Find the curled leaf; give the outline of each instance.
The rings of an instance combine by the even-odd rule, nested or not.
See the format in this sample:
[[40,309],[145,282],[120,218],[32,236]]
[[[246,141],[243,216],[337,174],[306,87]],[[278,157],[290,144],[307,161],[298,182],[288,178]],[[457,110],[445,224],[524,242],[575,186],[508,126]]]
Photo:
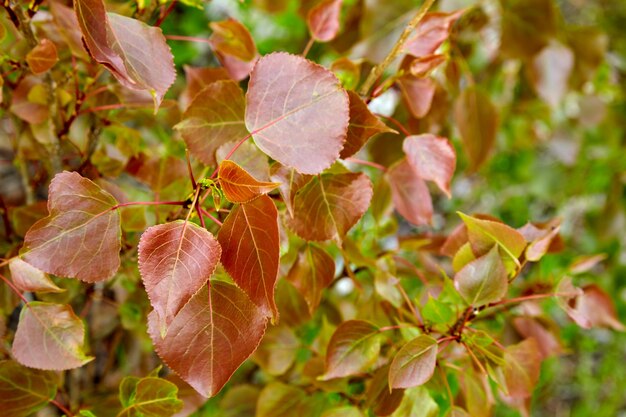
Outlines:
[[312,37],[316,40],[322,42],[327,42],[336,37],[339,30],[340,16],[342,0],[322,0],[312,8],[309,11],[307,18],[307,24]]
[[246,203],[261,195],[266,194],[280,185],[279,183],[258,181],[244,169],[232,161],[226,160],[220,163],[218,174],[218,178],[223,192],[228,200],[234,203]]
[[62,292],[66,290],[60,288],[42,271],[25,262],[19,258],[14,258],[9,264],[9,268],[11,272],[11,276],[16,286],[23,291],[40,292]]

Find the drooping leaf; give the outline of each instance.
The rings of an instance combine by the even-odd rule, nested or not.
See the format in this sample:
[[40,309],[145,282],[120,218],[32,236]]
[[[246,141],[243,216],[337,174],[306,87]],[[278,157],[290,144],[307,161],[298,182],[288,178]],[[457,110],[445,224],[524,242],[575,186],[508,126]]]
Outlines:
[[395,412],[390,417],[402,417],[406,416],[417,417],[435,417],[439,416],[439,407],[426,388],[422,387],[414,387],[406,390],[402,402]]
[[300,347],[300,342],[293,330],[289,327],[282,325],[271,327],[268,329],[261,343],[254,354],[252,358],[266,372],[271,375],[282,375],[289,369],[296,358],[297,352]]
[[294,199],[294,217],[287,219],[287,225],[301,237],[311,241],[322,241],[332,239],[341,241],[350,228],[355,225],[365,212],[369,206],[373,193],[371,182],[365,174],[359,173],[346,173],[344,174],[323,174],[314,178],[297,193]]
[[325,380],[348,376],[364,371],[374,363],[378,357],[381,343],[381,338],[378,327],[368,322],[360,320],[350,320],[343,323],[337,328],[328,345],[326,357],[326,372],[321,378]]
[[250,301],[246,294],[235,286],[219,281],[212,281],[209,286],[203,286],[180,311],[171,324],[165,338],[161,338],[158,326],[158,318],[153,310],[148,317],[149,332],[158,354],[165,363],[185,381],[206,398],[217,394],[235,371],[254,351],[262,339],[266,326],[264,314]]
[[60,288],[42,271],[25,262],[19,258],[14,258],[9,264],[9,268],[11,272],[11,276],[15,285],[22,291],[41,292],[62,292],[66,290]]
[[395,356],[389,369],[389,383],[391,388],[408,388],[421,385],[428,381],[432,376],[435,370],[437,355],[437,341],[430,336],[425,335],[421,335],[403,346]]
[[539,317],[535,318],[531,317],[515,317],[512,322],[517,332],[524,338],[533,338],[537,341],[539,350],[541,354],[542,359],[555,355],[559,355],[565,352],[559,337],[555,333],[555,331],[549,327],[547,320],[543,320]]
[[8,360],[0,361],[0,404],[3,416],[10,417],[26,417],[34,413],[42,408],[55,398],[57,391],[57,378],[53,373],[26,368],[13,361]]
[[13,355],[17,361],[26,366],[33,368],[47,370],[65,370],[79,367],[93,359],[85,354],[85,328],[83,322],[74,313],[71,306],[34,301],[29,303],[22,309],[12,348]]
[[26,60],[31,70],[35,74],[40,74],[44,73],[54,66],[58,60],[57,49],[55,45],[51,40],[44,38],[39,41],[39,44],[34,47],[26,56]]
[[483,165],[487,160],[494,145],[498,128],[498,111],[491,101],[488,95],[482,90],[474,86],[470,86],[464,90],[458,98],[454,110],[454,119],[460,133],[462,141],[470,163],[469,171],[475,171]]
[[534,338],[529,338],[515,345],[507,346],[504,356],[504,362],[503,369],[508,395],[514,398],[525,398],[531,396],[539,379],[541,363],[541,356],[537,342]]
[[333,258],[324,250],[316,245],[308,244],[304,250],[299,255],[297,260],[289,271],[287,277],[306,300],[310,312],[313,313],[319,304],[322,296],[322,290],[328,286],[333,280],[335,273],[335,264]]
[[77,278],[87,282],[94,282],[108,279],[117,272],[120,262],[119,253],[121,244],[120,213],[116,208],[117,202],[110,194],[91,181],[74,172],[65,172],[55,175],[49,187],[48,207],[49,215],[35,223],[27,232],[21,256],[24,260],[42,271],[60,276]]
[[143,378],[139,378],[131,376],[127,376],[121,381],[119,389],[119,398],[124,408],[116,415],[120,417],[171,417],[183,408],[183,402],[178,399],[178,387],[173,383],[163,379],[151,376]]
[[407,137],[403,143],[403,149],[407,157],[408,162],[420,178],[435,182],[440,189],[450,198],[450,184],[456,165],[456,154],[454,149],[448,139],[430,134],[424,134],[420,135]]
[[267,385],[261,392],[258,402],[256,417],[288,417],[294,415],[302,415],[298,412],[306,397],[306,393],[301,389],[292,385],[288,385],[278,382],[274,382]]
[[309,11],[307,17],[307,24],[312,37],[317,41],[322,42],[328,42],[336,37],[339,29],[342,0],[322,0],[312,8]]
[[347,134],[349,118],[349,101],[348,96],[333,73],[316,64],[301,57],[283,53],[272,53],[260,59],[251,74],[247,96],[246,125],[260,149],[276,160],[305,174],[317,174],[327,168],[338,158]]
[[566,93],[569,86],[568,81],[574,65],[575,56],[571,50],[563,45],[555,43],[544,48],[533,58],[532,66],[529,68],[531,81],[535,90],[540,97],[553,108],[557,107]]
[[218,239],[222,247],[222,263],[237,285],[244,290],[255,304],[260,307],[263,314],[277,318],[278,312],[274,298],[274,291],[278,274],[279,260],[279,241],[278,214],[275,204],[268,196],[262,195],[254,200],[240,205],[234,206],[225,221],[218,234]]
[[242,61],[248,62],[254,59],[257,55],[257,50],[254,41],[247,28],[237,20],[231,18],[226,20],[217,22],[211,22],[210,27],[213,31],[209,39],[210,44],[216,53],[234,57]]
[[61,36],[71,51],[72,55],[84,60],[88,60],[89,56],[83,45],[81,33],[76,15],[72,7],[69,7],[59,2],[49,2],[49,10],[58,29]]
[[366,407],[373,409],[375,416],[386,416],[390,415],[399,407],[404,395],[404,389],[391,389],[389,386],[389,364],[376,370],[372,377],[366,392]]
[[[238,384],[231,387],[224,395],[220,402],[220,409],[222,410],[221,417],[256,417],[256,412],[257,404],[261,389],[254,385],[248,384]],[[179,416],[183,417],[187,416]]]
[[218,174],[218,178],[223,192],[228,200],[234,203],[246,203],[261,195],[266,194],[280,185],[279,183],[258,181],[244,169],[232,161],[226,160],[220,163]]
[[501,300],[506,294],[508,287],[507,273],[498,251],[498,245],[494,245],[492,249],[486,254],[470,262],[466,265],[455,275],[454,279],[456,288],[459,292],[471,306],[477,307]]
[[436,89],[436,83],[429,77],[423,78],[419,78],[412,75],[406,75],[399,78],[397,82],[399,86],[408,109],[415,118],[422,118],[427,115],[431,108]]
[[391,167],[386,173],[386,177],[391,187],[392,199],[395,209],[407,220],[413,224],[418,225],[427,225],[431,222],[433,213],[432,200],[427,186],[424,180],[418,176],[416,172],[405,158]]
[[596,284],[591,284],[582,288],[582,293],[575,298],[572,306],[566,309],[569,316],[582,328],[603,327],[611,328],[615,330],[624,331],[626,327],[619,321],[614,303],[610,296]]
[[516,230],[500,222],[482,219],[464,214],[459,212],[459,216],[461,217],[467,228],[469,241],[471,244],[472,250],[476,256],[482,255],[491,249],[494,244],[498,244],[509,257],[518,265],[518,259],[526,247],[526,241],[522,235]]
[[421,57],[433,54],[449,36],[453,24],[461,17],[465,10],[458,10],[449,13],[439,12],[433,12],[426,14],[412,35],[408,39],[403,48],[408,53],[417,57]]
[[208,85],[197,94],[183,115],[183,120],[174,127],[180,131],[191,153],[207,165],[216,165],[215,153],[220,146],[229,142],[237,142],[245,137],[248,133],[244,124],[245,101],[243,92],[236,82],[228,80],[219,80]]
[[280,184],[278,188],[284,203],[290,216],[293,217],[294,213],[293,208],[294,200],[297,192],[311,180],[311,175],[301,174],[294,169],[284,166],[279,163],[274,163],[270,169],[270,178],[272,181]]
[[160,105],[166,92],[174,81],[176,76],[172,54],[167,44],[160,28],[149,26],[138,20],[112,13],[107,13],[102,0],[75,0],[74,6],[83,38],[91,56],[98,62],[104,65],[118,80],[121,84],[130,89],[149,91],[154,98],[155,110]]
[[180,220],[151,227],[142,234],[139,244],[138,253],[139,257],[138,262],[142,280],[154,311],[155,320],[158,324],[158,328],[161,336],[165,335],[168,327],[174,320],[177,314],[198,290],[206,284],[213,273],[220,259],[221,249],[219,244],[212,234],[205,229],[191,222]]
[[442,64],[447,60],[446,56],[441,54],[433,54],[410,60],[409,69],[410,73],[415,77],[424,77],[428,76],[431,72]]
[[350,117],[348,129],[347,139],[339,156],[344,159],[356,154],[365,144],[370,137],[378,133],[389,132],[396,132],[384,124],[380,119],[371,113],[364,101],[360,98],[358,94],[353,91],[348,91],[350,103]]

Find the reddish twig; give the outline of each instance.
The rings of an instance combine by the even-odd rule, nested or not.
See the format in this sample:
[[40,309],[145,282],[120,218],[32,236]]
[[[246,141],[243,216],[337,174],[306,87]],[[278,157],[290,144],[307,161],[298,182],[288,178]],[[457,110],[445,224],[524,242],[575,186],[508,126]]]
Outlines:
[[350,157],[345,159],[348,162],[373,167],[383,172],[387,172],[387,167],[384,166],[380,164],[373,162]]

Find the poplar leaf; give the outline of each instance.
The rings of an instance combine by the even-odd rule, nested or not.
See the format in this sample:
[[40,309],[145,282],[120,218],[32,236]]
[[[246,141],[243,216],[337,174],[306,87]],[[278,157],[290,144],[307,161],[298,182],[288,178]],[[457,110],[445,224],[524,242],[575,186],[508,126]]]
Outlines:
[[498,111],[491,101],[488,95],[482,90],[474,86],[470,86],[463,91],[457,100],[454,109],[454,116],[455,122],[459,130],[463,145],[470,163],[469,167],[470,171],[476,171],[486,162],[495,143],[498,126]]
[[432,181],[450,198],[450,184],[456,165],[456,152],[448,139],[430,134],[421,134],[423,135],[410,136],[405,139],[403,143],[403,150],[407,156],[407,160],[418,176],[425,180]]
[[117,201],[107,192],[91,181],[74,172],[65,171],[55,176],[50,184],[48,202],[48,216],[36,222],[26,233],[24,247],[20,255],[24,260],[42,271],[60,276],[76,278],[88,282],[95,282],[108,279],[116,273],[120,264],[119,252],[121,247],[120,213],[117,208]]
[[120,417],[168,417],[172,416],[183,408],[183,402],[178,399],[178,387],[173,383],[160,378],[151,376],[143,378],[139,378],[131,376],[126,376],[120,384],[119,391],[120,401],[124,408],[116,415]]
[[462,9],[448,13],[442,12],[433,12],[426,14],[417,27],[414,33],[409,38],[404,46],[404,50],[413,56],[420,57],[433,54],[449,36],[452,26],[462,15],[466,11]]
[[139,258],[138,262],[142,280],[151,303],[161,336],[165,335],[167,329],[178,313],[197,291],[206,284],[213,273],[220,259],[221,249],[219,244],[212,234],[205,229],[188,221],[179,220],[174,222],[154,226],[145,231],[140,239],[138,251]]
[[216,150],[225,143],[239,141],[248,134],[244,123],[245,101],[243,92],[236,82],[228,80],[219,80],[208,85],[196,95],[183,116],[183,120],[174,127],[180,132],[191,153],[207,165],[216,165]]
[[233,18],[227,20],[216,22],[211,22],[210,27],[213,31],[209,39],[209,42],[214,51],[223,55],[229,55],[243,61],[252,61],[257,55],[257,50],[254,41],[247,28],[242,24]]
[[386,178],[390,184],[393,204],[396,210],[407,220],[411,223],[418,226],[431,224],[433,212],[432,200],[427,186],[424,180],[419,177],[405,157],[399,162],[393,165],[386,173]]
[[60,288],[49,278],[47,274],[18,258],[13,258],[9,264],[9,267],[13,281],[18,288],[23,291],[38,292],[62,292],[66,290]]
[[437,341],[432,337],[425,335],[421,335],[404,345],[395,356],[389,369],[389,383],[391,388],[408,388],[421,385],[428,381],[432,376],[435,370],[437,355]]
[[296,288],[302,295],[306,301],[311,315],[320,303],[323,289],[327,287],[333,280],[335,273],[335,263],[332,257],[323,249],[314,245],[308,244],[304,251],[300,252],[296,261],[288,272],[287,279],[293,283]]
[[218,234],[218,239],[222,247],[222,253],[221,262],[234,281],[250,298],[259,307],[262,313],[275,319],[279,316],[274,297],[274,291],[278,275],[279,261],[279,245],[278,212],[274,203],[268,196],[262,195],[254,200],[240,205],[234,206],[225,221]]
[[28,303],[22,310],[12,347],[13,355],[18,362],[28,367],[45,370],[65,370],[79,367],[93,359],[85,354],[85,328],[82,320],[73,313],[72,306],[33,301]]
[[286,219],[287,225],[304,239],[311,241],[322,241],[332,239],[341,241],[351,227],[353,227],[368,209],[373,193],[372,185],[368,177],[361,173],[346,173],[344,174],[324,174],[312,178],[308,184],[299,190],[294,199],[294,217]]
[[406,75],[398,78],[398,85],[406,102],[408,109],[415,118],[422,118],[427,115],[431,108],[436,89],[436,83],[430,78],[420,78],[410,75]]
[[327,42],[335,38],[339,32],[340,16],[342,0],[323,0],[309,10],[307,17],[307,24],[312,37],[319,42]]
[[24,367],[13,361],[5,360],[0,362],[0,403],[3,415],[7,417],[25,417],[34,413],[42,408],[55,398],[57,391],[57,377],[51,372],[40,371]]
[[26,60],[31,70],[35,74],[40,74],[44,73],[54,66],[58,60],[57,49],[54,43],[48,39],[44,38],[39,41],[39,44],[34,47],[26,56]]
[[525,239],[521,233],[505,224],[496,221],[488,220],[466,215],[459,212],[459,215],[467,227],[469,241],[471,245],[473,253],[477,256],[482,255],[491,249],[494,244],[498,244],[509,257],[517,264],[519,264],[519,258],[526,247],[527,243]]
[[124,86],[131,89],[149,91],[153,96],[156,110],[162,101],[165,94],[175,79],[176,75],[172,54],[160,28],[149,26],[138,20],[112,13],[107,13],[102,0],[75,0],[74,6],[80,28],[82,32],[84,42],[91,56],[98,62],[106,67],[118,80]]
[[161,338],[158,328],[158,317],[154,311],[149,314],[148,319],[149,332],[159,356],[171,369],[203,396],[210,397],[217,394],[240,365],[255,351],[265,332],[266,322],[264,315],[249,299],[244,292],[235,286],[221,281],[213,281],[208,285],[203,286],[180,311],[171,324],[165,337]]
[[477,307],[501,300],[506,294],[508,287],[507,272],[498,251],[498,245],[494,245],[492,249],[486,254],[468,263],[456,274],[454,279],[456,288],[459,292],[471,306]]
[[515,345],[507,346],[504,355],[504,365],[502,366],[508,395],[514,398],[525,398],[530,397],[539,379],[541,363],[541,355],[537,341],[533,338],[529,338]]
[[280,185],[279,183],[258,181],[244,169],[232,161],[226,160],[220,163],[218,174],[218,178],[223,192],[228,200],[234,203],[246,203],[261,195],[268,193]]
[[346,139],[349,120],[349,97],[333,73],[318,65],[301,57],[284,53],[273,53],[260,58],[251,74],[247,96],[246,125],[260,149],[276,160],[305,174],[317,174],[327,168],[337,159]]
[[353,91],[348,91],[350,103],[350,118],[348,128],[347,139],[339,156],[344,159],[356,154],[365,144],[369,138],[376,134],[385,132],[398,133],[386,125],[377,117],[371,113],[364,101],[360,98],[358,94]]
[[294,169],[284,166],[279,163],[274,163],[270,169],[270,179],[274,182],[279,183],[278,189],[285,205],[290,216],[293,217],[294,213],[293,205],[295,197],[298,191],[310,181],[312,177],[309,175],[301,174]]
[[341,324],[335,331],[327,347],[326,362],[326,373],[320,378],[323,380],[348,376],[364,371],[374,363],[378,357],[380,351],[381,339],[378,327],[368,322],[360,320],[350,320]]

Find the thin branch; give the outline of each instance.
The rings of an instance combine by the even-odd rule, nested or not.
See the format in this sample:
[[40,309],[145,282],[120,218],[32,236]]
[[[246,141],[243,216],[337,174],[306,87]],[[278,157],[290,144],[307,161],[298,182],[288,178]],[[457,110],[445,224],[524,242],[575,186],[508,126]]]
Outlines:
[[310,51],[310,50],[313,45],[315,41],[315,40],[312,36],[307,43],[302,53],[302,57],[306,57]]
[[369,166],[377,169],[383,172],[387,172],[387,167],[384,166],[380,164],[370,161],[349,157],[349,158],[344,159],[348,162],[349,162],[361,165]]
[[169,40],[182,41],[194,42],[205,43],[210,43],[209,39],[203,38],[186,36],[178,35],[165,35],[165,38]]
[[383,74],[385,70],[396,58],[402,51],[404,45],[412,33],[424,17],[433,4],[435,0],[424,0],[424,2],[416,14],[407,25],[392,49],[380,64],[373,68],[359,91],[360,95],[365,97],[378,78]]
[[374,115],[389,121],[395,125],[405,136],[411,136],[412,134],[405,128],[403,124],[396,119],[390,116],[387,116],[377,113]]
[[[250,133],[243,138],[235,145],[234,146],[224,158],[224,160],[228,160],[235,152],[239,147],[243,145],[247,140],[251,138],[254,133],[256,133],[256,131]],[[210,178],[212,179],[216,177],[219,170],[219,165],[214,171],[211,176]]]
[[223,224],[223,223],[206,210],[204,208],[200,207],[200,211],[203,215],[207,217],[219,226],[221,227]]
[[161,15],[154,25],[155,26],[160,27],[163,22],[169,15],[173,10],[176,4],[177,4],[177,0],[173,0],[172,2],[165,11],[161,13]]
[[50,403],[54,405],[65,414],[66,414],[67,417],[72,417],[75,415],[69,411],[65,406],[55,399],[52,399],[51,401],[50,399]]

